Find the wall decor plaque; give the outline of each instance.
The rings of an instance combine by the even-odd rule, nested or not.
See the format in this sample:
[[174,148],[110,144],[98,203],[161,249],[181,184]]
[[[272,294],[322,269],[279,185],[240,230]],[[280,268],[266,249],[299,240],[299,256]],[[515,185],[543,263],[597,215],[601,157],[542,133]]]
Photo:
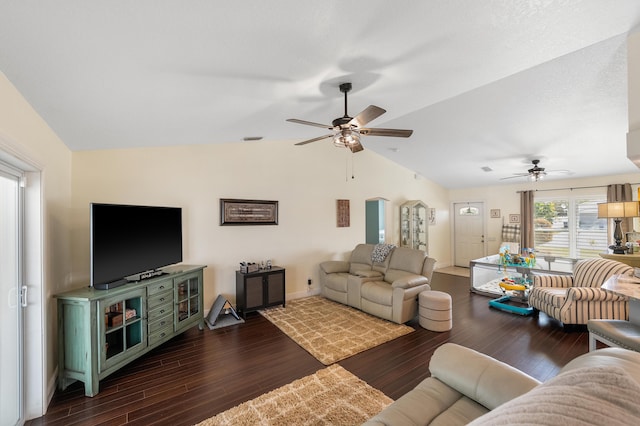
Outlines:
[[337,199],[337,227],[350,227],[350,201],[347,199]]
[[220,199],[220,225],[278,225],[278,201],[256,200],[232,199]]

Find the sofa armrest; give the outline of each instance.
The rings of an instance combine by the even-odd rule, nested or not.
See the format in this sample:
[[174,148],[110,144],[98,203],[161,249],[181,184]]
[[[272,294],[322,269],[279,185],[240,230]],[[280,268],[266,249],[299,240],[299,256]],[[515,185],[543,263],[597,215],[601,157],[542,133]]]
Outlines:
[[394,288],[400,288],[407,289],[415,287],[426,284],[429,284],[429,280],[425,277],[421,275],[408,274],[400,278],[393,281],[392,286]]
[[424,262],[421,276],[422,275],[426,277],[431,281],[436,262],[435,258],[427,257]]
[[330,260],[332,261],[327,261],[320,263],[320,267],[324,273],[334,273],[349,272],[350,262],[345,261]]
[[461,393],[491,410],[506,402],[527,392],[540,384],[538,380],[517,369],[489,356],[459,345],[451,343],[445,343],[436,349],[430,361],[429,368],[431,375]]
[[549,287],[564,288],[568,288],[573,286],[574,282],[573,276],[569,275],[533,275],[533,287]]
[[628,298],[600,288],[580,287],[572,287],[567,290],[567,295],[566,300],[569,301],[575,300],[586,301],[627,301]]

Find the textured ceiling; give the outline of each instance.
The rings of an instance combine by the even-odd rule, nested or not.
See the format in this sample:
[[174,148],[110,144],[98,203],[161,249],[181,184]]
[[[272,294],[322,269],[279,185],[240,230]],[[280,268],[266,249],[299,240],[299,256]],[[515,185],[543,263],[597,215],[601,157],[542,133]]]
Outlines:
[[414,129],[411,139],[364,136],[362,145],[450,189],[515,181],[500,179],[529,169],[531,159],[540,158],[543,168],[571,170],[571,178],[637,172],[638,168],[626,158],[627,102],[626,35],[640,23],[640,0],[550,0],[346,1],[256,0],[227,2],[163,0],[59,0],[54,2],[0,0],[0,69],[72,150],[81,150],[185,144],[242,143],[244,137],[259,136],[291,145],[292,150],[306,149],[293,143],[327,133],[321,129],[284,122],[289,117],[327,124],[343,114],[343,99],[337,85],[346,81],[354,83],[349,98],[349,113],[353,116],[372,103],[388,111],[369,126]]

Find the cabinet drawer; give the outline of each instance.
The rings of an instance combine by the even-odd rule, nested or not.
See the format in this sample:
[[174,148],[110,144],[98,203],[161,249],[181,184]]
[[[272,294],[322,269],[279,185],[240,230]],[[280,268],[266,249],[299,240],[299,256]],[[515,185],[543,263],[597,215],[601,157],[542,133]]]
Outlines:
[[158,306],[153,309],[148,311],[147,318],[148,322],[156,321],[166,315],[172,315],[173,311],[172,305],[169,303],[168,303]]
[[169,338],[173,336],[173,327],[174,326],[170,325],[163,328],[158,329],[157,331],[152,334],[149,334],[148,341],[148,346],[152,346],[158,343],[160,343]]
[[168,326],[173,326],[173,316],[169,313],[163,317],[161,317],[154,321],[148,323],[148,335],[151,336],[156,332]]
[[172,283],[168,281],[164,281],[152,284],[151,284],[147,286],[147,296],[150,297],[159,293],[161,293],[168,290],[172,290],[173,288]]
[[164,291],[160,293],[148,297],[147,304],[148,310],[151,310],[161,305],[167,304],[170,305],[173,303],[173,293],[170,289],[169,291]]

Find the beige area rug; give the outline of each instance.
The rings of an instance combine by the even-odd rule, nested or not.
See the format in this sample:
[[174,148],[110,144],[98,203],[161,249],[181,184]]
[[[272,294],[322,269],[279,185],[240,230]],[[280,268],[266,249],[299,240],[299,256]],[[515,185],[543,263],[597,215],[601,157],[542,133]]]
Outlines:
[[367,314],[358,310],[332,301],[320,296],[314,296],[288,302],[284,308],[278,307],[259,311],[263,316],[274,324],[298,344],[326,366],[399,337],[415,331],[412,327],[393,323]]
[[361,424],[381,411],[394,401],[379,391],[336,364],[309,375],[230,409],[198,424],[197,426],[232,425],[355,425]]

